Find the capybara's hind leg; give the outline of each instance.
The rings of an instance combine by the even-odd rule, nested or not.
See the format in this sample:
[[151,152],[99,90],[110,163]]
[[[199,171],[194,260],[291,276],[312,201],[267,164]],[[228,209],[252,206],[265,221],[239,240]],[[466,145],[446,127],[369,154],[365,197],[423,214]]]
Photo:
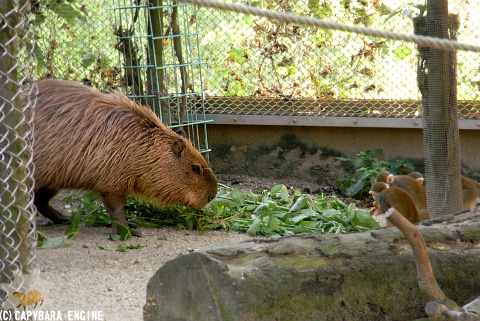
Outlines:
[[63,224],[69,222],[69,219],[63,215],[57,210],[50,205],[49,206],[49,202],[58,192],[58,190],[43,187],[38,189],[35,193],[34,198],[34,204],[41,215],[49,219],[56,224]]
[[[113,222],[112,225],[114,234],[118,234],[118,224],[125,225],[123,226],[129,227],[129,223],[126,220],[124,213],[124,205],[126,200],[126,196],[120,194],[110,193],[102,193],[101,197],[106,209],[109,214],[110,218]],[[142,234],[140,231],[133,228],[130,229],[132,235],[140,237]]]

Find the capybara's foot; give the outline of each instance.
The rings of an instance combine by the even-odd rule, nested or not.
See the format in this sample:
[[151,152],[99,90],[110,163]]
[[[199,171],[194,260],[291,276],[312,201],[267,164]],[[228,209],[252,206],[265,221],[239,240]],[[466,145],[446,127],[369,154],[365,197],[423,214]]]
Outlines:
[[138,229],[137,228],[137,224],[130,222],[129,221],[128,225],[130,229],[132,236],[141,237],[143,236],[143,233]]
[[50,189],[45,187],[41,187],[35,192],[34,199],[34,204],[40,214],[46,218],[50,219],[54,224],[65,224],[70,222],[70,220],[53,207],[49,205],[49,201],[57,194],[58,190],[54,189]]

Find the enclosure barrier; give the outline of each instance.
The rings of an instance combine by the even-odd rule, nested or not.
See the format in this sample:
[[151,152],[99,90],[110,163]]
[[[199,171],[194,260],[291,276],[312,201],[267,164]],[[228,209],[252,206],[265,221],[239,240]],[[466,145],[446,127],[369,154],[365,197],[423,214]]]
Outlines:
[[[461,157],[458,121],[457,90],[457,50],[480,52],[480,46],[457,42],[458,33],[460,22],[458,15],[449,13],[448,0],[432,5],[432,1],[428,2],[426,7],[417,15],[411,18],[413,22],[413,35],[348,25],[271,10],[260,9],[253,6],[221,2],[213,0],[184,0],[188,2],[203,6],[267,18],[277,24],[293,24],[337,30],[394,40],[410,41],[418,45],[418,57],[416,65],[416,84],[421,95],[421,105],[423,116],[423,122],[425,153],[425,175],[427,179],[427,200],[430,217],[436,217],[450,214],[461,210],[463,201],[462,188],[460,181],[461,165]],[[396,114],[385,110],[377,112],[380,116]],[[292,106],[292,100],[287,97],[288,106]],[[428,15],[424,15],[425,9],[428,9]],[[377,48],[379,42],[372,42]],[[480,91],[480,81],[477,81],[478,88]],[[326,109],[319,109],[320,113]],[[357,54],[362,56],[365,52]],[[328,105],[322,101],[323,106]]]
[[200,6],[210,7],[218,9],[232,11],[240,13],[253,15],[295,24],[307,26],[314,26],[326,29],[331,29],[371,36],[384,38],[394,40],[399,40],[413,42],[421,46],[438,49],[451,50],[462,50],[467,51],[480,52],[480,46],[460,43],[454,41],[425,36],[413,35],[404,34],[369,28],[353,26],[314,18],[304,17],[292,14],[284,13],[271,10],[259,9],[252,6],[240,5],[232,3],[228,3],[211,0],[182,0],[185,2],[196,4]]
[[113,9],[115,24],[115,31],[118,41],[115,46],[123,63],[124,74],[122,84],[123,89],[130,98],[140,101],[143,105],[148,106],[160,117],[162,121],[174,129],[183,128],[188,137],[200,152],[209,152],[206,128],[208,121],[205,116],[202,85],[202,73],[200,55],[198,25],[190,21],[197,16],[196,7],[192,5],[175,1],[168,4],[158,0],[133,3],[125,0],[115,0]]
[[[398,126],[395,120],[407,118],[421,118],[424,112],[417,83],[417,69],[418,51],[415,43],[405,42],[414,39],[476,50],[480,36],[479,1],[451,2],[448,7],[451,14],[458,16],[458,24],[453,26],[458,35],[458,44],[442,39],[432,39],[414,31],[425,17],[425,7],[402,1],[381,2],[371,1],[227,1],[221,5],[253,4],[248,10],[267,9],[280,16],[286,15],[295,21],[317,21],[319,17],[325,23],[311,26],[206,7],[199,7],[171,0],[157,1],[107,0],[99,7],[95,1],[83,0],[73,2],[37,3],[32,9],[31,24],[35,31],[37,44],[37,61],[36,78],[56,78],[76,80],[104,91],[121,89],[133,97],[155,95],[169,97],[160,101],[170,113],[163,120],[168,124],[176,124],[178,106],[184,105],[186,96],[188,110],[199,115],[202,122],[203,107],[208,118],[234,124],[235,115],[283,116],[282,122],[294,120],[289,116],[321,117],[353,117],[391,119],[383,122],[384,126]],[[459,51],[457,55],[459,115],[462,120],[473,120],[463,125],[471,128],[480,115],[478,100],[480,94],[479,57],[475,52]],[[158,74],[164,73],[168,77],[163,88],[152,87],[149,75],[155,67]],[[181,67],[186,70],[194,89],[182,94],[188,86],[183,85]],[[164,56],[155,55],[154,61],[148,59],[154,46],[162,49]],[[326,25],[343,25],[348,32],[321,28]],[[175,43],[181,43],[183,64],[176,57]],[[149,25],[150,20],[161,12],[161,24],[157,26]],[[171,30],[174,19],[178,22],[178,36]],[[265,118],[252,118],[252,124],[262,125]],[[336,121],[341,126],[350,126],[349,122]],[[392,34],[394,40],[379,37]],[[158,102],[152,108],[160,114]],[[132,75],[140,76],[140,81],[133,81]],[[161,34],[152,37],[153,29]]]
[[[26,77],[22,75],[32,74],[32,55],[31,36],[26,27],[25,14],[29,9],[27,4],[23,4],[18,1],[9,0],[0,2],[0,149],[1,153],[0,172],[0,311],[12,309],[18,305],[17,299],[13,297],[13,292],[29,293],[34,277],[38,270],[34,262],[36,238],[34,231],[33,180],[32,146],[33,140],[32,124],[33,118],[33,101],[28,101],[22,106],[20,102],[20,90],[26,83]],[[29,90],[35,90],[34,86]]]
[[[199,0],[186,2],[208,5],[215,3],[216,8],[200,7],[197,22],[204,24],[203,49],[210,54],[204,56],[205,70],[206,111],[212,119],[234,124],[236,115],[266,115],[283,116],[281,122],[291,121],[298,116],[316,116],[318,122],[323,123],[322,117],[337,117],[390,118],[383,124],[396,126],[396,119],[422,117],[423,109],[417,83],[417,49],[415,44],[404,41],[433,45],[445,44],[450,47],[477,50],[479,33],[478,7],[473,4],[452,2],[449,6],[450,14],[458,16],[458,23],[451,26],[457,30],[459,43],[443,39],[427,37],[414,31],[425,17],[425,7],[395,1],[380,4],[375,2],[304,2],[228,1],[223,2]],[[458,99],[461,105],[460,119],[478,119],[480,112],[478,106],[479,84],[478,73],[475,69],[480,57],[474,52],[461,51],[458,55],[459,75]],[[216,72],[221,66],[227,70],[222,74]],[[262,125],[264,121],[254,121],[250,124]],[[218,10],[215,8],[236,10],[236,12]],[[351,125],[348,121],[341,124]]]

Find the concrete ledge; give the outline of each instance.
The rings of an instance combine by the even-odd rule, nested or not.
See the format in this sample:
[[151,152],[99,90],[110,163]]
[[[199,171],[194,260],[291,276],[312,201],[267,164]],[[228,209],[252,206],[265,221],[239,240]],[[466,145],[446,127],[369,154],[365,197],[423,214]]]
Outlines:
[[[331,117],[309,116],[286,116],[264,115],[235,115],[213,114],[207,114],[206,119],[211,121],[215,124],[224,125],[228,124],[233,125],[255,125],[278,126],[300,126],[323,127],[345,127],[368,128],[409,128],[422,129],[422,118],[391,118],[369,117]],[[476,119],[461,119],[459,122],[459,129],[480,130],[480,120]]]

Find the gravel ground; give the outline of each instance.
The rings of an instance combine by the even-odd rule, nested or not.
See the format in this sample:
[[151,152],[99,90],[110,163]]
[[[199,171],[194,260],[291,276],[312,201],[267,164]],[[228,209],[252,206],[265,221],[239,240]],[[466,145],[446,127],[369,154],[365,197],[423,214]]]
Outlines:
[[[34,311],[60,311],[64,320],[68,318],[68,311],[94,311],[103,313],[103,320],[120,321],[136,321],[143,320],[142,313],[146,298],[146,287],[149,280],[164,263],[176,257],[205,246],[238,242],[251,238],[247,235],[214,231],[204,232],[180,230],[171,228],[152,229],[140,228],[145,235],[141,238],[133,238],[127,241],[127,245],[146,244],[145,248],[128,250],[124,252],[103,250],[98,247],[113,247],[119,243],[108,240],[111,228],[101,228],[83,227],[75,239],[65,247],[52,250],[38,250],[36,256],[41,271],[34,288],[40,292],[44,299],[43,305],[37,307]],[[48,237],[61,236],[66,226],[39,227]]]

